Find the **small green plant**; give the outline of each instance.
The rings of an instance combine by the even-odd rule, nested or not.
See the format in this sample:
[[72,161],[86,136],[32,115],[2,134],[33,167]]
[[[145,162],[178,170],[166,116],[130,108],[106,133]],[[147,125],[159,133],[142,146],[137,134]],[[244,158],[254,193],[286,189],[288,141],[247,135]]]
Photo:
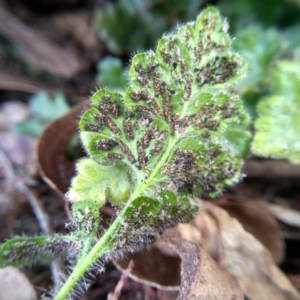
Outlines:
[[70,108],[63,94],[59,92],[55,93],[52,97],[45,92],[41,91],[33,95],[29,100],[28,105],[32,113],[32,118],[26,121],[15,124],[12,129],[14,133],[15,132],[20,134],[29,135],[34,137],[38,137],[46,126],[46,124],[67,113]]
[[299,117],[300,109],[300,65],[299,61],[281,61],[273,68],[271,78],[273,94],[260,101],[257,108],[258,113],[258,117],[255,121],[255,131],[254,140],[252,144],[252,150],[254,154],[266,157],[281,158],[287,158],[293,163],[300,164],[300,144],[299,140],[300,136],[300,121]]
[[[264,0],[259,1],[239,0],[225,1],[227,0],[218,0],[218,7],[222,13],[228,17],[231,32],[235,38],[232,47],[236,51],[247,60],[249,68],[246,77],[236,85],[242,97],[246,110],[250,113],[253,127],[258,114],[257,106],[261,100],[272,93],[272,84],[271,79],[274,65],[281,60],[293,60],[295,56],[295,49],[300,46],[299,26],[299,8],[296,4],[297,1],[281,0],[276,1]],[[264,7],[270,7],[266,11]]]
[[[295,164],[299,164],[299,148],[298,141],[300,137],[299,124],[297,117],[299,113],[299,98],[298,94],[299,76],[299,59],[300,41],[299,37],[296,33],[299,29],[299,24],[294,24],[285,28],[274,28],[276,27],[264,28],[262,22],[256,22],[246,28],[239,28],[236,33],[236,37],[232,48],[247,59],[249,66],[247,76],[237,84],[237,89],[241,93],[245,107],[251,115],[253,124],[254,137],[251,149],[252,154],[267,158],[286,159]],[[276,5],[282,6],[283,2],[278,1],[273,9],[274,19],[277,12],[283,13],[284,12],[276,9]],[[298,7],[293,7],[296,11]]]
[[[16,238],[4,243],[0,249],[0,267],[8,264],[23,265],[27,257],[36,260],[53,257],[67,249],[72,271],[58,292],[54,291],[54,299],[59,300],[64,299],[80,285],[85,275],[103,268],[102,263],[109,255],[117,257],[128,251],[133,251],[143,244],[151,242],[166,228],[191,220],[199,210],[192,203],[192,196],[214,197],[221,193],[224,188],[237,182],[241,176],[241,158],[247,154],[250,137],[248,130],[249,118],[243,109],[242,101],[232,88],[237,81],[245,75],[246,63],[239,55],[230,51],[231,40],[227,32],[228,28],[227,22],[221,18],[217,9],[209,7],[200,14],[195,22],[191,22],[177,28],[176,32],[164,36],[159,40],[156,50],[138,54],[133,57],[128,76],[128,87],[122,92],[113,92],[107,89],[100,89],[91,97],[91,105],[82,115],[79,124],[80,138],[90,157],[79,160],[77,164],[77,176],[73,179],[68,195],[72,205],[73,223],[69,226],[71,234],[64,236],[25,238]],[[99,228],[101,216],[98,209],[108,201],[116,208],[116,214],[107,230]]]
[[106,87],[113,88],[119,88],[123,89],[127,82],[127,78],[125,68],[124,70],[122,62],[119,58],[110,56],[107,56],[100,60],[97,66],[98,74],[97,79],[101,85]]

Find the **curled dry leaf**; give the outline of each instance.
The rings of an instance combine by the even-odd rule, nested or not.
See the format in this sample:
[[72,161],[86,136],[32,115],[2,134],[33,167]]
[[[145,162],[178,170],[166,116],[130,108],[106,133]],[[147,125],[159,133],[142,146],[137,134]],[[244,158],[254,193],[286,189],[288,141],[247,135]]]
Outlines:
[[[220,255],[219,236],[219,230],[216,221],[210,215],[205,212],[200,212],[196,217],[192,223],[186,224],[178,224],[176,228],[168,229],[163,235],[170,237],[178,236],[186,240],[193,242],[202,246],[210,255],[213,259],[214,258],[217,262]],[[159,247],[164,251],[165,251],[160,245],[159,243]]]
[[294,300],[300,300],[300,295],[284,274],[280,270],[275,264],[269,251],[254,237],[250,233],[246,232],[240,223],[235,219],[229,216],[229,214],[221,208],[209,202],[199,201],[200,210],[209,214],[216,222],[218,229],[219,252],[220,254],[218,262],[223,267],[237,279],[245,295],[251,299],[260,300],[281,300],[285,299]]
[[181,258],[181,282],[180,293],[178,297],[179,300],[194,299],[221,300],[233,300],[244,299],[243,294],[236,279],[225,270],[219,267],[215,261],[201,248],[196,244],[180,239],[173,238],[171,239],[166,238],[162,240],[164,243],[178,254]]
[[[191,224],[180,224],[174,229],[169,229],[163,234],[168,237],[185,239],[201,245],[216,261],[238,279],[244,293],[251,299],[261,300],[268,299],[299,299],[296,291],[281,271],[277,268],[271,255],[262,243],[245,230],[241,224],[234,218],[230,216],[225,210],[210,203],[200,201],[200,213]],[[122,263],[124,268],[128,263],[129,259],[133,259],[137,264],[134,270],[134,279],[141,278],[143,282],[153,285],[153,281],[156,282],[156,276],[159,272],[158,278],[168,278],[168,268],[170,268],[170,264],[165,263],[163,256],[168,256],[169,263],[174,259],[173,266],[176,260],[176,250],[168,248],[164,242],[160,239],[151,250],[143,250],[138,254],[134,254]],[[280,257],[282,250],[282,246],[279,240],[280,236],[273,222],[266,217],[266,223],[262,221],[265,216],[263,213],[258,218],[262,231],[266,230],[270,230],[270,234],[274,235],[274,249],[278,251],[273,251],[274,256]],[[256,206],[251,209],[251,205],[245,205],[245,207],[236,210],[236,214],[242,219],[245,227],[249,227],[251,222],[256,222],[254,215],[257,211]],[[148,268],[149,260],[153,262],[154,268],[152,271]],[[166,279],[158,281],[160,285],[166,286]],[[172,274],[176,275],[176,269],[170,269]],[[244,210],[248,208],[251,211],[247,214]],[[252,229],[253,233],[259,229]],[[175,284],[169,280],[168,284]],[[159,270],[165,270],[162,274]],[[161,255],[163,259],[158,260]],[[234,208],[230,210],[234,213]]]
[[[258,239],[244,229],[241,223],[236,219],[232,217],[223,209],[209,202],[199,201],[200,213],[191,224],[180,224],[174,229],[170,229],[164,233],[169,237],[179,236],[202,246],[218,263],[236,277],[243,291],[250,299],[261,300],[273,299],[277,300],[290,299],[300,299],[299,294],[283,273],[276,266],[273,258],[270,253]],[[158,247],[164,252],[166,251],[159,242]],[[251,221],[244,218],[244,225]],[[263,232],[267,227],[262,227]]]
[[246,231],[250,233],[264,245],[271,253],[275,262],[278,263],[282,260],[284,253],[284,248],[283,237],[281,231],[277,222],[273,215],[268,212],[263,206],[256,202],[245,201],[243,202],[225,202],[219,205],[228,212],[230,216],[236,218],[241,224]]
[[[177,254],[171,256],[167,253],[162,252],[156,245],[149,248],[144,248],[137,252],[126,255],[126,257],[117,261],[112,259],[117,268],[124,272],[128,265],[131,260],[134,262],[134,267],[132,271],[128,276],[135,281],[139,282],[155,287],[159,289],[168,290],[178,290],[180,283],[180,259]],[[164,247],[169,249],[174,254],[174,251],[168,247]]]
[[70,141],[77,131],[77,124],[80,113],[87,105],[87,101],[79,104],[72,109],[64,116],[50,123],[44,130],[39,139],[37,149],[37,156],[41,175],[46,182],[55,190],[63,196],[69,187],[71,177],[73,177],[75,173],[75,169],[74,162],[69,160],[65,156],[65,152]]
[[[169,290],[177,290],[180,284],[180,293],[177,299],[183,300],[190,299],[203,299],[207,300],[220,299],[224,300],[243,299],[243,295],[239,286],[234,277],[225,270],[219,267],[206,251],[195,244],[178,238],[161,238],[159,241],[159,247],[155,245],[149,249],[143,249],[118,262],[114,261],[118,268],[125,271],[129,261],[134,260],[136,265],[129,277],[139,282],[153,286],[160,289]],[[172,256],[167,255],[168,249]],[[165,253],[158,250],[163,248]]]
[[288,277],[291,281],[298,289],[299,291],[300,289],[300,275],[298,274],[289,274]]

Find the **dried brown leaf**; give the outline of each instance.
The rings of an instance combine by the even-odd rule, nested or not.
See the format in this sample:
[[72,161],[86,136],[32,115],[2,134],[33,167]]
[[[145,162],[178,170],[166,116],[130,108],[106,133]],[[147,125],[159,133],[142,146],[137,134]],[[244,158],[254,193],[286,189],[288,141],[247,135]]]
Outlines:
[[199,205],[201,209],[209,214],[216,220],[219,231],[219,243],[220,251],[219,264],[231,273],[238,281],[243,291],[250,299],[261,300],[281,300],[285,299],[294,300],[300,300],[300,295],[288,279],[275,264],[269,251],[255,238],[249,233],[245,231],[241,224],[235,219],[229,216],[229,214],[221,208],[209,202],[201,201]]
[[[299,299],[297,292],[282,272],[277,268],[269,251],[255,238],[250,233],[246,232],[242,225],[221,208],[206,202],[200,202],[200,213],[191,224],[179,224],[176,229],[170,229],[165,232],[166,236],[174,238],[180,237],[198,243],[222,266],[238,279],[244,293],[251,299],[274,299],[278,300],[287,299]],[[152,259],[154,269],[158,264],[160,268],[167,267],[163,260],[157,261],[156,259],[160,254],[156,251],[154,255],[151,250],[150,255],[145,252],[134,258],[140,261],[135,272],[143,272],[143,280],[147,279],[151,281],[155,280],[155,270],[149,275],[147,266]],[[166,255],[175,257],[175,251],[159,240],[156,244],[156,248]],[[244,214],[240,213],[240,217],[244,216],[244,223],[250,225],[251,221],[255,222],[255,218],[251,220],[251,215],[256,213],[258,208],[250,209],[250,216],[244,211],[245,207],[251,207],[246,205],[241,210]],[[271,223],[265,226],[261,219],[260,222],[261,226],[266,230],[274,230]],[[148,258],[148,263],[144,265],[144,259]],[[162,277],[166,277],[167,272],[166,269]],[[275,239],[279,238],[275,234]],[[263,215],[259,217],[263,219]]]
[[[199,201],[200,211],[198,215],[191,224],[181,224],[176,227],[176,230],[165,232],[169,236],[177,236],[198,243],[202,247],[222,266],[237,278],[244,293],[251,299],[261,300],[270,299],[300,299],[299,295],[287,278],[276,266],[270,252],[264,247],[262,243],[244,229],[242,225],[237,219],[233,218],[223,209],[209,202]],[[248,217],[244,211],[244,223],[250,225],[251,221],[251,214],[256,211],[255,208]],[[267,230],[268,226],[261,225],[261,231]],[[253,222],[256,222],[254,217]]]
[[170,256],[162,252],[159,248],[155,245],[149,248],[144,248],[137,252],[128,254],[125,258],[117,261],[112,260],[119,270],[125,271],[131,259],[134,263],[134,267],[132,271],[128,276],[135,281],[143,283],[160,289],[169,290],[178,290],[180,283],[180,258],[176,255]]
[[38,142],[37,151],[38,162],[40,166],[40,171],[43,178],[51,187],[62,195],[64,195],[70,185],[70,181],[75,173],[75,169],[74,162],[69,160],[65,156],[65,152],[70,141],[73,136],[77,131],[77,124],[80,112],[86,107],[88,102],[83,102],[73,108],[64,116],[49,124],[45,129],[41,135]]
[[[217,261],[220,255],[219,238],[219,231],[218,226],[216,220],[212,218],[209,214],[204,211],[199,213],[193,221],[192,223],[186,224],[179,224],[176,228],[180,234],[181,238],[185,239],[198,244],[206,250],[210,255],[213,258]],[[195,239],[196,231],[198,234],[198,240]]]
[[278,263],[283,259],[284,253],[284,246],[283,237],[281,231],[277,222],[273,215],[260,204],[256,202],[245,201],[243,202],[226,202],[219,205],[228,212],[230,216],[236,218],[242,225],[245,230],[250,233],[264,245],[271,253],[275,262]]
[[179,300],[194,299],[218,300],[220,299],[224,300],[243,299],[243,294],[236,279],[225,270],[219,267],[213,259],[204,250],[194,243],[179,239],[171,239],[165,238],[163,241],[166,245],[174,250],[181,258],[181,282],[180,293],[178,297]]
[[287,275],[290,280],[295,286],[299,291],[300,289],[300,274],[289,274]]
[[273,204],[264,204],[265,208],[269,210],[277,219],[291,226],[300,227],[300,212],[291,208],[288,208],[281,205]]

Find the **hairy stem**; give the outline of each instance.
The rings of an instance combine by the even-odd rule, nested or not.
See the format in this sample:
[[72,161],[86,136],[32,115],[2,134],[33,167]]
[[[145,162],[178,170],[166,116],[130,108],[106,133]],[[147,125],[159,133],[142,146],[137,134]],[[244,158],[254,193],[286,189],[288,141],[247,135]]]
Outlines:
[[54,300],[64,300],[74,287],[80,279],[91,266],[94,262],[106,253],[106,246],[114,235],[117,230],[121,224],[122,220],[122,215],[127,212],[125,211],[129,208],[130,200],[123,209],[121,213],[111,225],[105,233],[101,238],[90,251],[86,256],[82,256],[77,262],[72,272],[66,281],[57,294],[54,298]]
[[179,137],[174,137],[173,141],[169,145],[156,167],[148,178],[144,183],[140,183],[131,197],[115,220],[110,226],[105,233],[90,251],[86,255],[86,251],[83,251],[83,255],[79,258],[72,272],[68,278],[55,297],[54,300],[64,300],[74,287],[79,280],[92,265],[95,261],[104,255],[107,254],[113,250],[109,244],[119,229],[123,221],[123,217],[127,214],[127,210],[130,209],[131,204],[134,199],[142,195],[142,194],[148,187],[152,185],[154,179],[160,171],[162,167],[167,160],[170,153],[172,149],[179,139]]

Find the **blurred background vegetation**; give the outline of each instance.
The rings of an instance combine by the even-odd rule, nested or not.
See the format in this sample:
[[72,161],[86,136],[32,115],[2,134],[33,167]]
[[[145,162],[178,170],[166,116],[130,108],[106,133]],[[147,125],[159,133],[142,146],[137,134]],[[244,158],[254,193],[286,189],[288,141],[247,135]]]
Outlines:
[[[25,0],[7,1],[3,0],[0,5],[0,103],[16,99],[26,103],[31,113],[27,117],[11,127],[14,132],[36,136],[40,133],[47,122],[58,117],[67,111],[68,103],[72,105],[79,102],[97,87],[104,86],[116,89],[120,89],[126,86],[126,72],[132,55],[140,51],[155,47],[156,41],[164,32],[171,31],[179,24],[194,19],[201,10],[208,5],[216,5],[228,19],[231,35],[235,37],[233,48],[245,57],[249,62],[248,76],[238,85],[238,91],[242,93],[246,108],[251,115],[254,125],[258,116],[257,105],[260,101],[274,92],[272,73],[277,63],[284,60],[293,61],[295,69],[300,68],[299,60],[300,46],[300,0],[216,0],[212,1],[198,0],[169,0],[120,0],[116,1],[94,0],[77,0],[49,1]],[[284,158],[290,154],[283,154]],[[260,128],[256,126],[258,132]]]
[[[16,99],[27,104],[30,111],[29,117],[11,126],[13,131],[34,136],[38,135],[46,123],[66,112],[68,106],[80,102],[98,87],[104,86],[116,89],[121,89],[126,86],[126,75],[131,56],[139,51],[155,48],[157,39],[165,32],[174,30],[177,24],[193,20],[202,9],[209,5],[215,5],[228,20],[231,34],[235,39],[232,47],[247,59],[249,64],[248,74],[236,89],[242,94],[245,105],[253,120],[253,126],[259,133],[260,125],[255,125],[256,119],[261,116],[257,104],[275,93],[273,74],[277,64],[283,61],[293,62],[293,69],[300,68],[300,0],[294,0],[185,0],[110,0],[47,0],[43,1],[33,0],[19,0],[13,1],[3,0],[0,5],[0,103]],[[299,97],[291,101],[291,105],[299,105]],[[288,89],[296,89],[297,80]],[[287,80],[283,74],[281,81]],[[287,152],[283,157],[289,157]]]

